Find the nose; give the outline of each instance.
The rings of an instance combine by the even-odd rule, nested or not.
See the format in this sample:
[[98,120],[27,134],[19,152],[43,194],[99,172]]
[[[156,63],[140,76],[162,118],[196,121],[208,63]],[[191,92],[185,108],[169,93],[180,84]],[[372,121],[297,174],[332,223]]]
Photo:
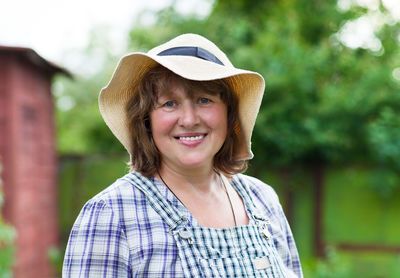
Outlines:
[[191,102],[188,102],[183,105],[182,106],[182,112],[179,120],[179,124],[184,127],[187,128],[191,128],[195,126],[199,123],[199,117],[198,112],[195,105]]

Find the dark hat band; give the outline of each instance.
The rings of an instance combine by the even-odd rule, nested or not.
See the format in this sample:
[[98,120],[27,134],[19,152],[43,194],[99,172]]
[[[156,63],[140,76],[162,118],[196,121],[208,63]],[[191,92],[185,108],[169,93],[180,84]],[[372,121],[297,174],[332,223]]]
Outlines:
[[185,46],[183,47],[176,47],[167,49],[156,55],[161,56],[171,56],[175,55],[180,56],[191,56],[196,57],[212,62],[219,64],[223,66],[225,65],[214,55],[210,52],[205,49],[198,47]]

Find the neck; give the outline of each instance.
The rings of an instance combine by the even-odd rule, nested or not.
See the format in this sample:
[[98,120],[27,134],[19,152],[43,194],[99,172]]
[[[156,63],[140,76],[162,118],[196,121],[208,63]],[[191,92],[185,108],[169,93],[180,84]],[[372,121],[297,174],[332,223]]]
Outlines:
[[[163,165],[157,173],[157,177],[175,196],[198,220],[202,225],[219,228],[232,226],[232,222],[226,209],[227,207],[227,199],[231,212],[234,226],[237,226],[237,222],[235,212],[229,191],[222,177],[212,169],[207,172],[180,172]],[[220,217],[210,219],[210,215],[219,210],[224,211],[224,217],[222,221]]]
[[217,175],[215,171],[210,167],[207,169],[199,169],[181,170],[170,167],[169,165],[163,164],[159,172],[163,179],[168,182],[168,184],[178,190],[187,191],[191,190],[206,192],[212,191],[213,187],[218,183]]

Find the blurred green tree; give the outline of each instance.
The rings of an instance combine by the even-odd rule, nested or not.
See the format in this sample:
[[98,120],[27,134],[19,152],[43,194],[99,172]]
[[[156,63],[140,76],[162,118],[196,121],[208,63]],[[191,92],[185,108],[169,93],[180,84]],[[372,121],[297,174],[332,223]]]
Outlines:
[[101,25],[92,31],[88,46],[78,54],[76,53],[70,53],[66,54],[66,60],[70,57],[75,60],[77,55],[80,61],[75,67],[79,69],[74,75],[73,79],[63,76],[57,76],[53,84],[53,90],[56,102],[57,142],[58,150],[60,154],[118,153],[123,152],[123,147],[114,140],[114,136],[104,123],[99,112],[97,101],[98,94],[102,87],[105,87],[109,79],[118,60],[117,56],[111,52],[112,48],[108,39],[104,34],[108,30]]
[[[211,14],[204,19],[180,15],[171,7],[159,13],[158,22],[152,26],[138,27],[131,31],[131,48],[147,49],[160,42],[184,32],[194,32],[204,35],[222,47],[234,64],[260,72],[266,79],[266,92],[254,133],[253,140],[253,149],[256,155],[252,162],[251,171],[261,172],[265,165],[285,166],[290,165],[358,162],[376,164],[398,171],[400,159],[400,133],[400,95],[399,78],[393,78],[392,73],[399,65],[399,23],[384,24],[375,34],[383,45],[377,50],[359,48],[353,49],[344,46],[337,34],[347,22],[368,14],[368,9],[354,5],[345,11],[338,8],[337,1],[312,1],[308,0],[272,1],[219,0],[215,2]],[[382,17],[389,17],[388,11],[381,5],[379,12]]]
[[[375,33],[381,44],[379,49],[358,48],[352,49],[345,46],[338,35],[345,24],[368,14],[370,10],[355,5],[346,10],[338,8],[337,1],[297,0],[274,1],[216,0],[209,16],[183,15],[177,12],[173,5],[156,13],[156,23],[140,25],[140,19],[130,33],[129,51],[146,50],[181,33],[190,32],[202,34],[221,46],[235,65],[260,72],[266,79],[266,92],[253,135],[253,150],[256,155],[252,161],[250,171],[254,174],[261,173],[266,165],[282,167],[289,165],[322,165],[332,163],[340,164],[358,162],[376,165],[392,172],[400,170],[400,114],[400,95],[399,22],[393,20],[388,24],[384,24]],[[105,85],[116,62],[116,58],[107,52],[101,69],[95,74],[82,77],[68,84],[63,81],[63,89],[59,95],[59,101],[64,96],[72,97],[75,104],[73,108],[58,112],[60,150],[64,152],[122,152],[122,147],[117,144],[99,116],[97,106],[94,102],[100,88]],[[383,18],[389,18],[388,12],[382,4],[377,12]],[[94,44],[87,50],[92,52]]]

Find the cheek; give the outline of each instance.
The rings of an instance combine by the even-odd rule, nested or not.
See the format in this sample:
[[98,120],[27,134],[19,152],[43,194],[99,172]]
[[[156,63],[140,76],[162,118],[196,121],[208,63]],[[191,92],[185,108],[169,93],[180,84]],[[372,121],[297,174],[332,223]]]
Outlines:
[[220,131],[220,132],[226,134],[227,130],[227,109],[225,105],[219,105],[212,109],[206,113],[207,121],[211,127],[212,126]]
[[168,133],[173,126],[175,121],[174,118],[167,114],[156,110],[152,112],[150,114],[150,118],[151,128],[153,135],[153,137],[158,135],[159,134]]

